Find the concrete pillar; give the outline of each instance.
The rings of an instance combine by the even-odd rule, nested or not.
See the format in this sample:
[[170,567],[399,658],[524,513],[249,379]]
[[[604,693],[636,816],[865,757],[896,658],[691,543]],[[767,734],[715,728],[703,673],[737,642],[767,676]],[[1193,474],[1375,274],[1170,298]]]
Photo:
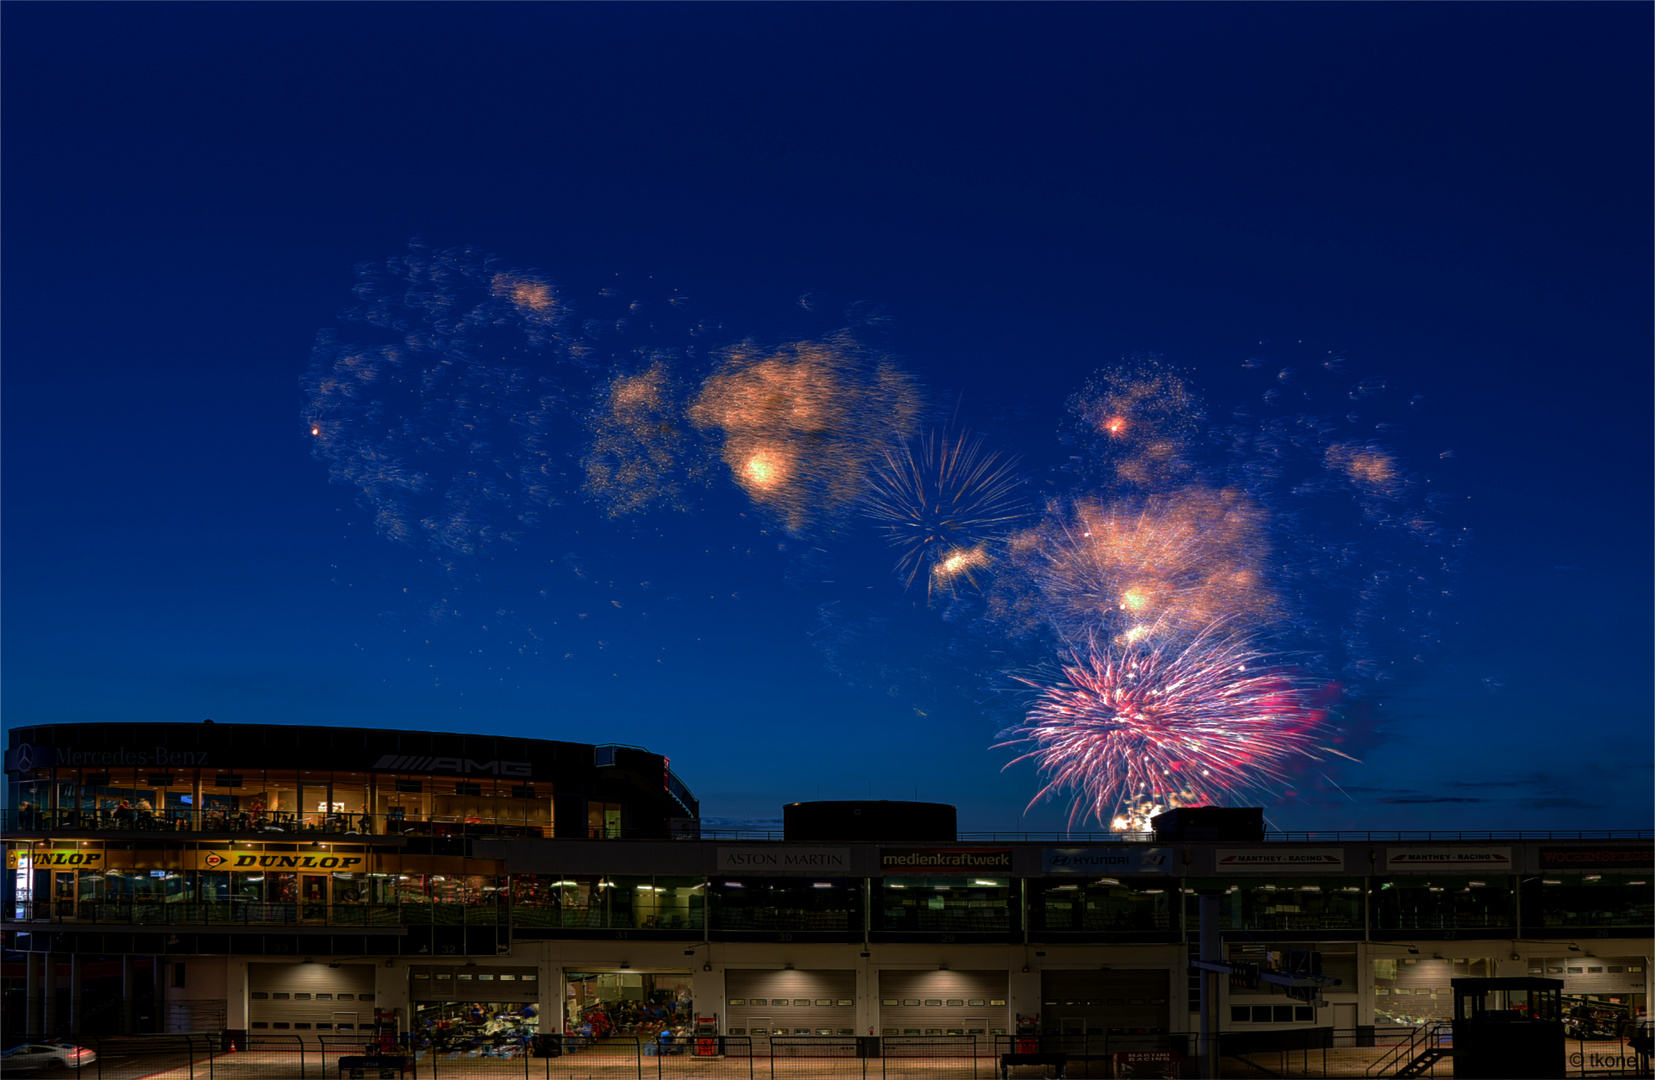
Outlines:
[[862,958],[863,946],[858,945],[856,964],[856,1031],[859,1036],[878,1035],[879,998],[878,971],[873,962],[872,956]]
[[153,978],[154,988],[154,1031],[165,1032],[169,1030],[167,1006],[167,984],[166,980],[167,966],[165,957],[156,954],[153,958],[154,964]]
[[548,1034],[561,1033],[564,1029],[566,1010],[564,998],[566,992],[559,956],[553,953],[560,947],[555,942],[544,941],[535,943],[540,993],[540,1016],[539,1031]]
[[[1008,966],[1010,974],[1008,980],[1009,1015],[1004,1021],[1008,1033],[1015,1034],[1018,1015],[1038,1015],[1044,1012],[1041,991],[1041,966],[1044,962],[1041,958],[1033,956],[1031,950],[1024,949],[1010,952]],[[877,987],[873,987],[876,1003],[877,1005]]]
[[[1200,1037],[1202,1061],[1202,1080],[1218,1080],[1218,973],[1203,969],[1201,975]],[[1222,961],[1222,948],[1219,928],[1220,918],[1220,895],[1203,893],[1198,897],[1199,957],[1203,962],[1216,963]]]
[[135,957],[126,953],[122,958],[122,987],[123,999],[121,1007],[120,1033],[124,1035],[133,1034],[136,1026],[136,988]]
[[54,1038],[59,1034],[57,959],[53,952],[48,951],[41,956],[43,971],[43,996],[40,1033],[49,1038]]
[[26,993],[25,1034],[33,1037],[41,1034],[42,993],[40,956],[33,952],[24,952],[24,957],[26,968]]
[[712,945],[698,947],[693,958],[686,957],[692,968],[692,990],[695,1005],[693,1019],[702,1016],[719,1016],[719,1024],[723,1024],[726,1010],[723,1005],[724,999],[725,973],[722,965],[714,964],[711,971],[703,970],[704,965],[712,963]]
[[77,1037],[82,1034],[84,1023],[84,982],[82,954],[77,952],[70,955],[70,1008],[69,1027],[71,1035]]
[[[236,958],[227,958],[225,979],[226,1011],[226,1028],[233,1030],[247,1031],[250,1027],[248,1016],[248,960]],[[376,1003],[379,990],[376,979]]]
[[[393,957],[376,962],[375,973],[376,995],[374,1005],[375,1009],[395,1010],[398,1020],[399,1033],[412,1031],[412,1007],[410,996],[408,972],[405,967],[397,965]],[[364,1019],[372,1020],[370,1015]]]

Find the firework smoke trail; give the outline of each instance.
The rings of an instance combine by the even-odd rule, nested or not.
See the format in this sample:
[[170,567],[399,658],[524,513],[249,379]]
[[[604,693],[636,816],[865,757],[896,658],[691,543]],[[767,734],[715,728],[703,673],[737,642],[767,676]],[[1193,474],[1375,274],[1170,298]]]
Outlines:
[[330,331],[320,334],[305,382],[308,398],[302,417],[315,457],[327,463],[333,480],[353,486],[375,515],[376,528],[389,539],[458,556],[473,555],[501,542],[511,543],[553,499],[542,442],[560,426],[570,388],[567,378],[572,354],[563,299],[549,282],[469,247],[434,251],[412,244],[408,254],[357,267],[356,305],[346,313],[354,340]]
[[584,489],[613,519],[662,509],[684,509],[685,493],[693,486],[706,486],[709,470],[682,414],[684,392],[674,377],[667,357],[655,356],[647,368],[636,373],[616,375],[602,391],[588,421],[591,438],[582,461],[585,474]]
[[768,511],[789,534],[799,538],[830,526],[861,497],[865,477],[885,445],[906,440],[916,427],[921,398],[913,379],[888,359],[868,352],[849,334],[839,334],[820,340],[794,342],[769,351],[747,343],[724,350],[720,367],[706,379],[686,415],[694,426],[717,436],[730,476],[754,504]]
[[1066,640],[1099,634],[1119,644],[1193,634],[1221,619],[1265,628],[1281,618],[1281,601],[1269,584],[1268,515],[1241,490],[1190,486],[1145,497],[1108,500],[1088,498],[1049,505],[1042,521],[1009,540],[1011,559],[1036,591],[1043,617]]
[[1143,491],[1161,490],[1194,480],[1191,445],[1199,426],[1200,408],[1182,375],[1152,356],[1099,371],[1083,390],[1070,398],[1067,408],[1078,424],[1078,435],[1092,452],[1085,456],[1091,471],[1105,484]]
[[927,576],[927,590],[950,589],[962,577],[975,584],[975,574],[993,561],[987,546],[1026,514],[1021,481],[1015,471],[1018,462],[984,450],[982,437],[969,437],[963,432],[951,439],[935,430],[916,444],[885,447],[869,478],[863,513],[874,521],[890,546],[902,549],[895,567],[909,589],[921,572]]
[[1005,732],[1001,747],[1028,747],[1009,765],[1032,760],[1046,781],[1029,805],[1072,792],[1069,826],[1090,817],[1121,828],[1116,812],[1140,807],[1221,803],[1265,793],[1270,784],[1282,781],[1290,764],[1329,749],[1318,745],[1327,717],[1319,702],[1322,690],[1302,672],[1259,647],[1245,631],[1219,621],[1180,646],[1123,647],[1091,637],[1068,651],[1059,681],[1022,680],[1040,692],[1023,725]]

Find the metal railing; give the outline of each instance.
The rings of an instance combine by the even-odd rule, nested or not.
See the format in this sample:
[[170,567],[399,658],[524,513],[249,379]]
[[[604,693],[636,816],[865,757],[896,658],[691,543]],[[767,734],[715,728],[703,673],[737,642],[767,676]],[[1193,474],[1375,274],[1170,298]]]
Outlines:
[[[447,816],[413,816],[395,813],[298,813],[283,811],[229,811],[173,807],[144,811],[104,807],[98,809],[0,810],[0,830],[8,835],[83,832],[181,832],[245,836],[249,834],[329,834],[339,836],[441,836],[539,839],[553,836],[552,823],[544,818],[524,819]],[[1378,842],[1655,840],[1655,828],[1580,830],[1342,831],[1267,831],[1263,842]],[[961,831],[954,836],[958,843],[1168,843],[1149,832]],[[699,825],[682,832],[678,839],[706,841],[786,841],[781,828],[722,828]],[[659,829],[644,835],[613,836],[602,829],[585,831],[591,839],[660,840]],[[679,780],[680,795],[692,798]]]
[[316,903],[242,901],[216,902],[180,901],[20,901],[6,913],[7,921],[120,925],[195,926],[327,926],[394,928],[410,924],[454,923],[459,924],[505,923],[504,905]]
[[544,819],[479,818],[458,816],[412,816],[396,813],[299,813],[280,811],[234,811],[166,807],[159,810],[116,809],[0,810],[0,830],[9,836],[14,834],[123,833],[132,834],[165,833],[269,837],[300,835],[308,837],[332,836],[348,843],[353,838],[417,836],[538,839],[552,836],[552,823]]
[[[1601,829],[1594,830],[1332,831],[1266,831],[1261,839],[1265,842],[1408,842],[1561,840],[1655,840],[1655,829]],[[958,831],[954,842],[965,843],[993,842],[1008,843],[1171,843],[1184,841],[1159,840],[1153,832],[1039,831]],[[780,828],[722,828],[701,826],[690,839],[722,841],[785,841],[785,835]]]
[[[586,908],[569,908],[511,901],[498,893],[500,899],[474,903],[434,902],[379,903],[350,901],[166,900],[152,897],[108,900],[19,900],[0,911],[0,922],[150,926],[340,927],[394,929],[407,926],[492,926],[536,930],[627,930],[669,938],[689,932],[704,934],[767,932],[845,932],[850,925],[847,913],[759,914],[737,911],[707,918],[696,912],[690,917],[647,922],[648,916]],[[1014,922],[1012,912],[994,912],[991,917],[924,912],[916,925],[903,926],[881,921],[874,929],[883,934],[913,933],[917,939],[941,932],[1007,933]],[[1178,925],[1161,913],[1151,929],[1123,928],[1091,919],[1065,926],[1039,920],[1040,910],[1034,909],[1031,921],[1036,932],[1090,932],[1115,940],[1131,940],[1177,932]],[[1418,930],[1500,927],[1516,932],[1514,923],[1444,920],[1411,924]],[[1647,929],[1650,923],[1625,916],[1594,922],[1596,930],[1631,932]],[[1363,928],[1342,919],[1335,926],[1321,920],[1315,926],[1349,936]],[[1222,929],[1282,929],[1278,920],[1234,926],[1226,917]],[[1385,934],[1404,933],[1386,920],[1370,928]]]
[[[1070,1077],[1195,1075],[1198,1044],[1195,1034],[1155,1032],[1020,1036],[786,1037],[689,1036],[592,1038],[558,1035],[430,1038],[225,1034],[82,1037],[73,1063],[42,1070],[41,1075],[127,1080],[163,1075],[170,1080],[329,1080],[472,1077],[478,1080],[891,1080],[986,1080],[1018,1070],[1019,1077],[1048,1076],[1061,1064]],[[1217,1036],[1219,1075],[1292,1077],[1393,1076],[1435,1037],[1425,1028],[1394,1035],[1369,1029],[1317,1029],[1224,1033]],[[1624,1039],[1570,1040],[1565,1076],[1649,1076],[1649,1056]]]
[[1449,1021],[1437,1021],[1407,1030],[1407,1037],[1397,1041],[1392,1050],[1368,1066],[1365,1076],[1387,1076],[1406,1066],[1429,1049],[1442,1043],[1445,1031],[1451,1038],[1452,1026]]

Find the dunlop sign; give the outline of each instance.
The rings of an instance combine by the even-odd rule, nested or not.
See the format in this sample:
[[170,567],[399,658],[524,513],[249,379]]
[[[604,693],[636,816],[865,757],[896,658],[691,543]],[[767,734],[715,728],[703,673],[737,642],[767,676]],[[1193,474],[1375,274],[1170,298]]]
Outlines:
[[37,869],[53,867],[72,867],[86,869],[94,869],[103,866],[104,853],[100,851],[38,851],[21,853],[32,859],[32,865]]
[[[230,868],[234,870],[255,869],[322,869],[348,871],[360,867],[364,861],[362,856],[305,855],[263,855],[235,853],[226,856]],[[204,854],[202,862],[208,863],[216,853],[210,852]]]
[[365,861],[362,855],[338,855],[323,853],[291,854],[261,854],[253,852],[238,852],[228,849],[201,849],[192,861],[186,853],[182,869],[197,869],[207,871],[221,871],[288,870],[350,872],[363,869]]

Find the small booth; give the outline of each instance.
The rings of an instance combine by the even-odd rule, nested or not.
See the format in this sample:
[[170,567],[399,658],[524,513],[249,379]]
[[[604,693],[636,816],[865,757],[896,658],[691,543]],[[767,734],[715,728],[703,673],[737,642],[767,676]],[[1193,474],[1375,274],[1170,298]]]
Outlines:
[[1454,999],[1453,1042],[1454,1073],[1457,1078],[1524,1080],[1564,1076],[1565,1046],[1561,1002],[1564,980],[1535,977],[1452,978]]

